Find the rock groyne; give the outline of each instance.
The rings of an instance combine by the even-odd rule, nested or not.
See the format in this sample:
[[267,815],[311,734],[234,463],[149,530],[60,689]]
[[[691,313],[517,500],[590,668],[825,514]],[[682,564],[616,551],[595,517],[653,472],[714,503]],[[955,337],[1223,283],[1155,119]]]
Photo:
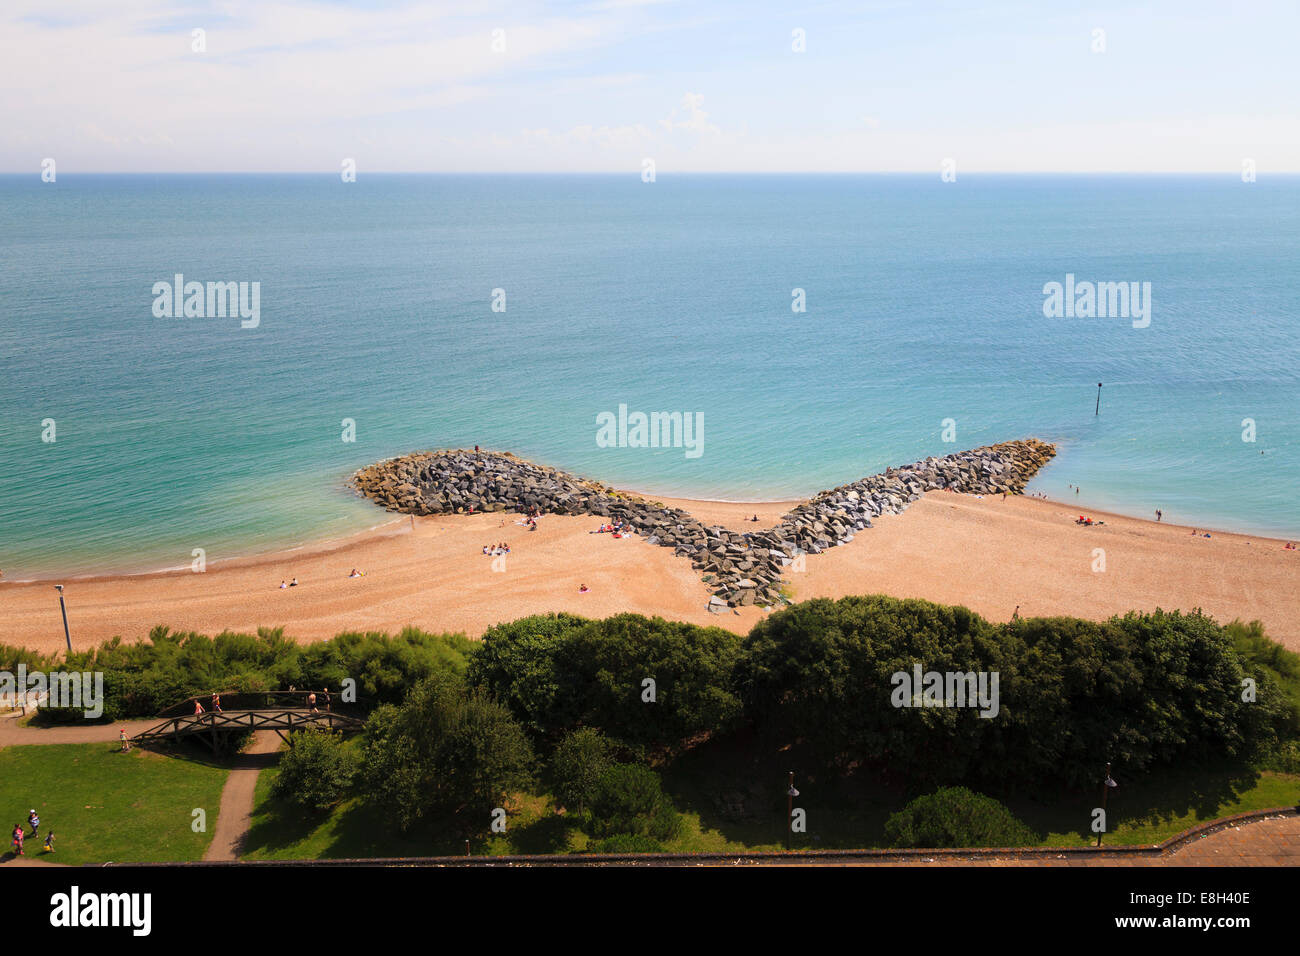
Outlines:
[[411,454],[371,465],[355,474],[352,483],[362,494],[389,510],[421,516],[505,511],[598,516],[611,522],[622,521],[651,544],[673,548],[676,555],[689,558],[713,590],[709,608],[720,611],[732,606],[768,605],[781,601],[780,582],[783,571],[807,554],[814,554],[848,542],[881,514],[898,514],[928,490],[948,490],[969,494],[1019,494],[1037,471],[1055,455],[1055,446],[1033,438],[996,444],[901,466],[821,493],[790,510],[775,527],[747,532],[703,524],[686,512],[502,452],[447,450]]

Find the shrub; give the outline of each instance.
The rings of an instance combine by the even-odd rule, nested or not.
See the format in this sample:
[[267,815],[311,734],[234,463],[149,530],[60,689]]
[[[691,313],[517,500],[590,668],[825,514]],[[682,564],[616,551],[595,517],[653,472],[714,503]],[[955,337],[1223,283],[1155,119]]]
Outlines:
[[588,825],[595,835],[605,837],[623,834],[645,836],[660,841],[669,841],[681,832],[682,820],[663,791],[659,776],[652,769],[640,764],[621,763],[613,765],[602,774],[592,802]]
[[446,672],[436,672],[418,683],[401,706],[381,705],[371,716],[365,726],[361,784],[366,801],[405,830],[421,819],[444,813],[486,817],[493,809],[504,804],[507,795],[529,784],[532,753],[527,737],[508,711],[477,689],[466,688],[459,678]]
[[323,812],[334,806],[347,795],[356,771],[356,759],[353,751],[342,742],[341,735],[314,730],[292,733],[290,749],[282,755],[278,771],[271,788],[271,796],[275,799],[311,813]]
[[1034,833],[998,801],[962,787],[948,787],[915,799],[886,820],[885,837],[889,846],[926,848],[973,847],[1017,847],[1034,845],[1039,841]]
[[[727,631],[633,614],[624,614],[592,622],[567,634],[557,648],[555,671],[558,676],[558,705],[553,711],[553,727],[593,726],[630,749],[656,748],[675,749],[693,739],[730,730],[738,725],[742,714],[741,700],[733,689],[732,674],[741,651],[741,639]],[[654,680],[654,702],[647,702],[646,679]]]
[[602,776],[612,763],[613,744],[602,734],[593,728],[581,728],[566,736],[557,747],[549,763],[551,783],[555,795],[564,806],[583,812],[595,796]]
[[557,648],[569,634],[588,623],[587,619],[562,612],[527,617],[488,628],[473,655],[468,667],[467,680],[470,685],[484,689],[507,707],[536,740],[557,739],[565,720],[557,715],[559,680],[555,672]]
[[644,853],[653,853],[664,852],[663,845],[651,837],[639,834],[618,834],[594,842],[588,846],[586,852],[590,853],[613,854]]

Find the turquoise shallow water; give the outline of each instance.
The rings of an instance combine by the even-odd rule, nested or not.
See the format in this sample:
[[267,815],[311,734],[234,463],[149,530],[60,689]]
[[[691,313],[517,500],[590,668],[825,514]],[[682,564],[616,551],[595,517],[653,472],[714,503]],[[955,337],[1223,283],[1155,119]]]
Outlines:
[[[350,185],[333,176],[61,176],[51,185],[34,176],[0,177],[0,564],[6,579],[187,565],[200,546],[210,561],[351,533],[386,519],[343,487],[355,467],[415,448],[482,443],[638,490],[727,499],[798,497],[930,454],[1031,435],[1061,443],[1061,456],[1031,487],[1087,505],[1186,523],[1300,537],[1300,255],[1300,178],[1108,176],[968,176],[946,185],[935,176],[661,176],[654,185],[619,176],[364,176]],[[1151,282],[1151,326],[1136,330],[1127,318],[1044,318],[1042,287],[1073,273],[1079,280]],[[243,330],[237,318],[155,318],[153,285],[179,272],[189,280],[260,282],[260,326]],[[683,449],[603,448],[596,443],[596,415],[619,408],[703,414],[703,454],[689,459]],[[805,289],[807,312],[791,312],[792,289]],[[341,441],[342,419],[356,420],[356,442]],[[1256,421],[1257,441],[1242,442],[1242,419]],[[41,441],[43,420],[56,421],[56,442]],[[943,420],[956,421],[956,443],[943,442]],[[505,289],[506,311],[491,311],[495,288]],[[1101,416],[1093,415],[1097,381],[1104,382]]]

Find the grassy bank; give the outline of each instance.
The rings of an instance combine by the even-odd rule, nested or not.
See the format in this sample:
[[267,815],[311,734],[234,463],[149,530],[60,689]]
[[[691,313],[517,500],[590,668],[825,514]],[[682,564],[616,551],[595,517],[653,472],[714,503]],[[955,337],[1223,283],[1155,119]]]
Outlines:
[[[41,819],[40,838],[26,843],[26,855],[63,863],[179,861],[201,859],[216,823],[222,788],[228,771],[220,766],[134,749],[128,755],[119,752],[116,744],[95,743],[7,747],[0,754],[0,818],[6,834],[5,851],[9,848],[8,834],[15,822],[25,822],[30,808],[36,808]],[[206,812],[207,832],[194,833],[192,811],[199,807]],[[44,835],[52,829],[56,834],[56,852],[41,854]]]

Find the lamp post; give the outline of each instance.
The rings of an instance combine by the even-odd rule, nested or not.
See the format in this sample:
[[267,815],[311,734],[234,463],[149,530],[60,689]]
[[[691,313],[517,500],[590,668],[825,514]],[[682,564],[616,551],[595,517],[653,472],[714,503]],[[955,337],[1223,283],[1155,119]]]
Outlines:
[[787,807],[786,848],[788,852],[791,848],[791,839],[790,835],[792,831],[793,798],[800,794],[794,787],[794,774],[792,770],[789,773],[789,784],[787,792]]
[[1106,766],[1106,772],[1102,787],[1102,795],[1103,827],[1098,833],[1097,847],[1102,846],[1102,839],[1105,828],[1105,812],[1108,793],[1109,789],[1117,787],[1118,783],[1110,776],[1111,764],[1109,761]]
[[65,633],[65,639],[69,654],[72,651],[65,604],[64,600],[63,591],[64,586],[60,584],[54,585],[59,593],[59,599]]

